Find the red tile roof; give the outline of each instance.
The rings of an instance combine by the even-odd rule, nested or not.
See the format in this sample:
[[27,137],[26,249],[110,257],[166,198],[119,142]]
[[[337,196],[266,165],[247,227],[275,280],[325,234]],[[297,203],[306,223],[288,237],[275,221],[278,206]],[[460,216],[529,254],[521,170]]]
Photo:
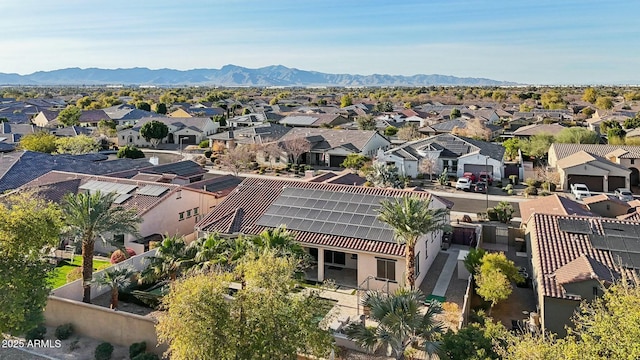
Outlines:
[[[415,195],[422,198],[438,201],[449,206],[447,202],[425,191],[415,191],[396,189],[389,189],[320,183],[265,179],[261,178],[247,178],[224,200],[196,225],[196,230],[210,232],[231,233],[258,234],[268,227],[256,225],[257,220],[264,214],[267,209],[279,196],[283,189],[289,187],[352,193],[367,195],[390,196],[401,196],[405,194]],[[404,256],[406,246],[391,242],[377,241],[311,232],[294,230],[289,230],[300,243],[307,244],[320,245],[359,251],[363,251],[398,256]]]

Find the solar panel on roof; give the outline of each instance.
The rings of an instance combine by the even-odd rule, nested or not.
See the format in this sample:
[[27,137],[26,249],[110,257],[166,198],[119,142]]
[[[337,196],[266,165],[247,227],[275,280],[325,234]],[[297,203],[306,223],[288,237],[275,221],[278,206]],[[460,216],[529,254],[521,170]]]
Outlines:
[[78,188],[78,189],[87,190],[91,193],[99,192],[104,193],[109,193],[126,194],[137,188],[136,185],[118,183],[94,180],[90,180]]
[[628,251],[636,252],[640,253],[640,239],[634,238],[628,238],[624,240],[625,242],[626,247]]
[[559,230],[569,233],[584,234],[592,234],[591,225],[589,221],[580,219],[576,219],[568,218],[570,219],[559,218],[557,221]]
[[120,194],[114,199],[113,203],[116,204],[121,204],[133,196],[130,194]]
[[618,237],[607,237],[608,249],[612,251],[626,251],[626,247],[622,238]]
[[590,238],[591,243],[594,248],[599,249],[608,250],[608,245],[606,239],[606,237],[601,235],[595,234],[591,234],[589,238]]
[[163,186],[153,185],[147,185],[137,190],[137,194],[141,195],[145,195],[149,196],[158,197],[164,193],[165,192],[169,190],[169,188]]

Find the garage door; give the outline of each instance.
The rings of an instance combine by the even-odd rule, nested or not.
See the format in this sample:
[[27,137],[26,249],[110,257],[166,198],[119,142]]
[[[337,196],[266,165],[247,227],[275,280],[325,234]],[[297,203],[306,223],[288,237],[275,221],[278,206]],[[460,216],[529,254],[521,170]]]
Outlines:
[[196,144],[196,135],[182,135],[178,138],[181,139],[181,144],[188,145],[192,145]]
[[330,167],[340,167],[340,164],[346,160],[346,156],[330,155]]
[[589,189],[591,191],[599,192],[603,192],[603,180],[604,180],[602,176],[575,175],[568,175],[568,181],[569,185],[579,183],[585,184]]
[[488,166],[483,165],[473,164],[465,164],[464,167],[464,172],[471,172],[477,176],[482,172],[488,172],[492,174],[493,174],[493,166],[491,165],[486,165]]
[[608,179],[608,190],[609,192],[613,192],[618,188],[626,188],[626,181],[625,177],[615,176],[609,176]]

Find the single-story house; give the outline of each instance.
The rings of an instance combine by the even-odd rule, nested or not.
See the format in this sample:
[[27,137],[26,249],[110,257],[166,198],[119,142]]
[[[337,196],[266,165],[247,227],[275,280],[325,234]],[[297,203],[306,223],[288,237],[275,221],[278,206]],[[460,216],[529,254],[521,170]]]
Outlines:
[[157,117],[153,118],[144,118],[139,120],[133,127],[121,130],[117,132],[118,146],[132,145],[138,147],[150,147],[153,145],[140,135],[140,130],[143,125],[151,121],[159,121],[166,124],[169,129],[168,136],[162,139],[161,143],[188,145],[192,145],[199,144],[202,140],[206,140],[209,135],[215,134],[220,124],[213,121],[209,118],[203,117],[172,118],[164,117]]
[[584,151],[580,151],[576,153],[557,161],[556,168],[560,177],[560,188],[566,190],[570,189],[570,185],[578,183],[584,183],[592,192],[612,192],[618,188],[630,188],[630,177],[631,171],[625,167],[617,164],[599,156],[590,154]]
[[494,179],[502,179],[504,170],[504,147],[492,143],[450,134],[443,134],[410,142],[383,152],[378,152],[377,160],[395,165],[401,174],[415,178],[421,172],[420,167],[421,162],[431,158],[435,163],[432,173],[439,174],[446,168],[449,175],[459,177],[465,172],[471,172],[477,175],[481,172],[488,172],[492,174]]
[[577,202],[566,197],[555,194],[518,203],[522,220],[521,225],[525,227],[534,214],[537,213],[553,215],[575,215],[587,217],[596,217],[599,216],[589,211],[586,205]]
[[633,211],[630,205],[626,202],[619,199],[615,196],[606,194],[599,194],[594,196],[584,198],[582,201],[588,207],[591,212],[603,217],[614,218],[626,214],[631,211]]
[[[409,195],[431,200],[431,208],[450,208],[452,203],[424,191],[372,188],[358,186],[257,178],[246,178],[234,191],[195,226],[200,236],[210,233],[256,235],[267,229],[285,226],[313,259],[314,265],[307,273],[307,278],[316,281],[332,279],[337,283],[355,287],[368,285],[370,289],[385,289],[394,290],[403,284],[405,265],[405,246],[397,243],[391,228],[377,219],[377,213],[382,200]],[[440,248],[443,234],[439,231],[427,234],[419,239],[416,246],[416,284],[423,282]]]
[[257,145],[278,140],[294,128],[269,122],[218,133],[213,135],[208,136],[211,148],[215,142],[223,143],[227,147],[238,145]]
[[280,120],[279,119],[279,124],[296,127],[311,127],[316,128],[322,126],[328,126],[333,127],[348,123],[350,120],[340,114],[328,114],[306,113],[296,113],[290,114]]
[[521,138],[528,138],[535,135],[546,134],[551,135],[555,135],[566,128],[565,127],[556,123],[551,124],[534,124],[520,127],[512,133],[514,137]]
[[570,319],[582,301],[588,301],[603,294],[602,285],[608,285],[620,277],[621,272],[640,269],[640,230],[640,223],[636,222],[596,217],[566,216],[535,213],[527,224],[525,236],[530,253],[534,291],[536,295],[538,312],[543,330],[563,336],[566,334],[565,326],[571,325]]

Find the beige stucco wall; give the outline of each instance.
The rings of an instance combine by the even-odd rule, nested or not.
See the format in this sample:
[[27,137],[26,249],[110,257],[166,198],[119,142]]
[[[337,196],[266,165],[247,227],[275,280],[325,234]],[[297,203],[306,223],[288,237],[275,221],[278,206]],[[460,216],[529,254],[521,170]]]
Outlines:
[[608,217],[612,218],[617,216],[626,214],[630,207],[620,203],[613,201],[603,201],[601,202],[588,204],[589,210],[594,213],[604,217]]
[[560,337],[566,336],[565,326],[571,324],[570,320],[579,303],[579,301],[554,298],[548,297],[544,297],[544,305],[541,317],[542,326],[546,330],[556,334]]

